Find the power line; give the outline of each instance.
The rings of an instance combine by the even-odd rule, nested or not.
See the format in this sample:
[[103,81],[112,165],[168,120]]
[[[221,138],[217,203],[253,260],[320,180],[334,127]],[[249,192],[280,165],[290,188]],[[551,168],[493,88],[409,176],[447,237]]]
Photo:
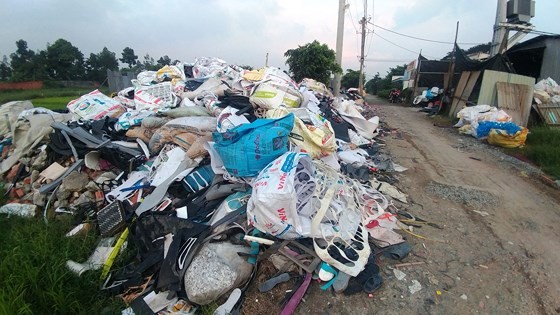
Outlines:
[[[356,33],[360,33],[359,32],[354,22],[354,19],[351,12],[351,9],[350,8],[347,10],[350,16],[350,20],[352,21],[352,24],[356,32]],[[347,3],[350,7],[350,3],[348,2]]]
[[[373,23],[371,23],[372,25],[376,27],[395,34],[406,37],[418,40],[442,44],[454,44],[454,42],[441,41],[428,39],[413,36],[404,34],[394,31],[388,29],[377,25]],[[486,44],[484,43],[458,43],[456,44],[467,45],[475,45]]]
[[[347,10],[350,16],[350,19],[354,28],[356,32],[356,35],[360,33],[359,32],[354,22],[354,19],[352,15],[351,8],[348,8]],[[360,37],[356,36],[356,50],[359,50],[359,38]],[[350,6],[349,0],[348,0],[347,4]]]
[[365,61],[368,62],[402,62],[406,62],[406,63],[410,62],[410,59],[387,59],[369,58],[365,58]]
[[[373,36],[371,36],[369,38],[369,43],[367,52],[365,56],[368,56],[371,48],[371,45],[373,41]],[[373,35],[373,31],[369,34],[372,34]]]
[[[366,52],[365,56],[368,56],[371,48],[371,45],[373,41],[373,30],[369,31],[369,29],[368,28],[368,32],[370,32],[369,41],[368,49],[367,50],[367,54]],[[374,0],[372,0],[372,7],[371,20],[373,24],[374,16]],[[366,28],[367,30],[367,27]]]
[[542,35],[559,36],[560,36],[560,34],[556,33],[554,33],[543,31],[536,30],[532,30],[527,33],[530,33]]
[[[395,46],[410,52],[416,54],[416,55],[420,55],[420,53],[409,49],[399,45],[385,38],[374,32],[373,34],[378,37],[387,42]],[[439,59],[437,58],[432,56],[424,55],[422,55],[431,59]]]

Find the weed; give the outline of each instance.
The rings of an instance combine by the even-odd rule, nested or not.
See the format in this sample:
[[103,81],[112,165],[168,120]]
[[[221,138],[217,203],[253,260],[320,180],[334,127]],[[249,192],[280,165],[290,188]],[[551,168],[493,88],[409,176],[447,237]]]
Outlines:
[[96,246],[98,239],[97,235],[92,232],[82,237],[65,237],[64,234],[72,227],[69,222],[55,221],[46,226],[41,220],[25,218],[0,216],[0,229],[3,233],[0,239],[0,314],[46,314],[50,313],[63,314],[113,314],[120,313],[124,306],[121,300],[115,297],[106,296],[100,289],[99,271],[86,272],[79,277],[68,270],[65,264],[66,260],[70,259],[81,262],[86,260]]
[[[0,104],[2,104],[10,101],[25,100],[32,100],[35,106],[37,106],[33,100],[38,99],[42,99],[56,97],[54,98],[63,97],[67,97],[71,100],[77,98],[82,95],[86,94],[92,91],[92,88],[45,88],[47,89],[33,90],[26,90],[8,91],[4,91],[0,92]],[[108,93],[108,88],[100,88],[101,91],[106,94]]]
[[35,107],[42,107],[53,110],[56,109],[64,109],[68,103],[77,98],[74,96],[62,96],[58,97],[50,97],[33,99],[32,102]]
[[556,129],[545,126],[540,126],[531,128],[527,140],[527,145],[524,150],[524,152],[528,158],[541,167],[543,171],[556,178],[560,178],[560,129]]

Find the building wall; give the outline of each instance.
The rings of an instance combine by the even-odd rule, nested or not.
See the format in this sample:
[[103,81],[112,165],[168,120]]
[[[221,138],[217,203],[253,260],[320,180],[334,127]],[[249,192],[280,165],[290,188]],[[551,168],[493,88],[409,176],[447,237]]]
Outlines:
[[43,81],[27,81],[25,82],[1,82],[0,85],[0,91],[11,90],[29,90],[42,89],[43,87]]
[[545,79],[549,77],[560,83],[560,38],[550,38],[546,40],[546,49],[544,50],[543,61],[541,68],[540,78],[537,79]]

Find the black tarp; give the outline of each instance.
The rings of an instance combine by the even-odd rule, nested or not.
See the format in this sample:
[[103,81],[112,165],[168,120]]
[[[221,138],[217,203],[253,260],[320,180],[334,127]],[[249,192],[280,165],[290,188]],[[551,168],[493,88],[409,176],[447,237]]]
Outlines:
[[425,60],[421,60],[420,63],[419,70],[421,74],[430,73],[438,73],[440,74],[449,72],[450,61],[443,61]]
[[458,45],[456,45],[455,54],[455,72],[472,71],[493,70],[502,72],[515,73],[515,71],[508,60],[506,56],[499,54],[491,58],[484,61],[478,61],[470,59],[463,50],[462,51]]

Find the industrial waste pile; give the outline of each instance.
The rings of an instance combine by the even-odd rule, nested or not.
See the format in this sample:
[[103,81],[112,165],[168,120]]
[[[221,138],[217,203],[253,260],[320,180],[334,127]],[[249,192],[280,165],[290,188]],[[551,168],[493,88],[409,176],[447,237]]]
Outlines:
[[[39,217],[47,224],[55,224],[59,216],[73,216],[79,223],[66,237],[81,237],[86,233],[100,233],[100,242],[87,261],[66,261],[67,267],[78,276],[90,270],[101,270],[102,290],[121,297],[130,307],[122,314],[192,314],[201,304],[222,303],[214,314],[237,313],[242,306],[246,291],[252,284],[264,293],[295,277],[300,280],[284,299],[282,315],[293,313],[313,279],[319,279],[321,288],[343,294],[373,293],[383,282],[375,256],[381,254],[400,261],[412,250],[403,237],[410,230],[403,222],[415,218],[399,208],[407,202],[406,195],[395,187],[395,172],[405,172],[383,149],[383,136],[391,132],[382,128],[374,111],[359,95],[351,94],[335,98],[324,84],[308,78],[297,84],[281,69],[268,67],[257,70],[245,70],[216,58],[198,58],[193,62],[166,66],[159,70],[141,72],[131,86],[110,97],[96,90],[68,103],[65,113],[34,107],[29,101],[11,102],[0,106],[4,118],[0,124],[2,161],[0,165],[10,202],[0,208],[0,213]],[[256,280],[257,266],[265,262],[273,264],[277,272],[260,284]],[[121,255],[125,248],[134,255]]]

